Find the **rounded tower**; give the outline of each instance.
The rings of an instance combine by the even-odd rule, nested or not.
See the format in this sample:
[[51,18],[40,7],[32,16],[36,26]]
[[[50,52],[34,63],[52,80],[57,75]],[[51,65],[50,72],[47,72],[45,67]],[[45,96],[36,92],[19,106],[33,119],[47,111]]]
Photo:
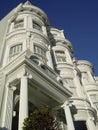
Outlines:
[[87,94],[90,101],[93,107],[98,111],[98,88],[97,79],[94,78],[94,70],[93,65],[89,62],[84,60],[80,60],[77,62],[77,66],[78,68],[81,72],[81,81]]
[[58,72],[63,79],[69,84],[70,88],[70,89],[73,93],[73,97],[80,96],[78,97],[83,97],[84,93],[83,95],[83,90],[80,89],[82,89],[81,87],[80,76],[80,72],[74,63],[74,50],[72,44],[66,39],[64,35],[64,31],[63,30],[59,30],[55,28],[51,28],[51,32],[50,30],[52,37],[51,35],[52,39],[51,37],[52,40],[51,41],[53,45],[52,49],[53,53],[54,65],[56,72]]
[[[49,52],[49,48],[50,42],[48,36],[49,22],[47,15],[40,9],[37,7],[33,5],[28,1],[26,3],[22,4],[21,3],[18,7],[13,10],[14,14],[9,18],[7,28],[5,44],[6,46],[3,56],[4,54],[3,66],[4,66],[10,62],[18,56],[25,51],[29,50],[30,53],[31,51],[31,55],[33,55],[37,57],[40,60],[46,64],[47,64],[52,68],[51,56]],[[48,52],[48,56],[47,54]]]
[[[76,61],[74,57],[74,50],[72,45],[69,40],[68,41],[64,35],[64,31],[51,27],[47,15],[39,8],[34,5],[28,1],[23,4],[21,4],[11,11],[0,23],[0,28],[3,24],[4,26],[1,36],[4,36],[0,39],[2,46],[2,53],[1,51],[2,57],[0,56],[1,67],[0,76],[0,83],[1,81],[0,88],[0,98],[1,96],[0,103],[0,108],[2,109],[0,112],[0,127],[5,128],[9,130],[13,129],[16,130],[22,130],[23,123],[24,119],[28,116],[31,111],[44,105],[48,105],[55,109],[58,115],[60,113],[60,121],[62,129],[73,130],[81,129],[85,130],[89,129],[90,130],[95,130],[94,122],[96,117],[96,113],[95,109],[98,110],[98,101],[96,101],[96,97],[98,100],[98,86],[97,88],[98,83],[97,78],[93,78],[93,67],[89,62],[85,61]],[[95,108],[93,110],[92,106]]]
[[[55,69],[60,75],[64,80],[64,81],[68,83],[71,91],[72,91],[73,94],[71,98],[69,99],[69,107],[71,111],[73,119],[73,122],[76,129],[81,123],[84,130],[85,128],[86,130],[87,124],[89,128],[90,126],[89,120],[90,116],[92,119],[95,115],[95,109],[92,108],[90,103],[88,99],[87,100],[87,95],[83,87],[83,85],[81,81],[81,71],[78,65],[78,68],[77,66],[77,62],[80,63],[74,59],[74,50],[72,45],[64,36],[64,34],[62,30],[54,29],[56,28],[51,28],[52,39],[51,41],[53,44],[52,50],[53,52],[54,65]],[[89,70],[91,74],[92,72],[92,71],[89,67],[88,69],[85,65],[85,70]],[[66,104],[65,107],[67,110],[67,106],[68,104]],[[91,122],[93,124],[94,124],[92,120]],[[67,117],[66,118],[67,120]]]
[[[68,88],[67,90],[67,84],[63,84],[63,81],[61,80],[59,75],[52,69],[53,67],[52,57],[51,53],[50,30],[50,26],[49,21],[47,16],[42,10],[37,7],[36,8],[33,4],[28,1],[23,4],[21,4],[10,12],[10,13],[3,19],[4,25],[6,20],[6,26],[5,24],[6,29],[3,35],[5,36],[1,39],[3,39],[2,58],[2,71],[3,71],[5,75],[4,80],[0,79],[2,80],[2,83],[5,79],[4,86],[0,85],[0,87],[3,87],[1,92],[0,90],[0,92],[2,99],[2,110],[0,113],[0,127],[3,126],[1,127],[8,129],[12,129],[10,128],[17,130],[17,129],[21,130],[22,128],[23,122],[26,117],[28,117],[28,115],[31,111],[31,109],[34,109],[43,105],[49,105],[52,107],[56,107],[54,106],[60,105],[65,102],[65,101],[67,97],[71,96],[71,92]],[[1,74],[0,72],[0,76],[3,77],[3,76]],[[0,104],[0,109],[1,107],[1,102]],[[2,96],[4,95],[5,97]]]

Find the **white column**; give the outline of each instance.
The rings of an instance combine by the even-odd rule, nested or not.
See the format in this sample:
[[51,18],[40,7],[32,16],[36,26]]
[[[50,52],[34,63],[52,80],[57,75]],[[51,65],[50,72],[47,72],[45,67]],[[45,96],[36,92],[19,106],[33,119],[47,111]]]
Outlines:
[[2,128],[6,126],[4,126],[5,124],[6,113],[7,107],[7,101],[9,88],[9,84],[8,82],[5,86],[5,90],[4,94],[3,98],[4,97],[2,101],[2,108],[4,108],[0,110],[0,115],[1,113],[0,118],[0,125]]
[[26,43],[26,50],[27,48],[30,49],[30,39],[31,35],[30,32],[27,32]]
[[89,117],[87,120],[86,124],[88,129],[89,130],[97,130],[96,126],[95,125],[92,117]]
[[9,33],[10,32],[12,32],[14,28],[14,22],[10,23]]
[[61,30],[61,37],[65,39],[64,32],[64,30]]
[[66,117],[67,125],[68,130],[75,130],[72,117],[71,112],[70,110],[68,101],[66,101],[63,106]]
[[19,129],[17,130],[22,130],[23,124],[24,119],[28,117],[28,80],[27,76],[22,76],[21,79],[20,92],[20,96],[19,109]]
[[5,77],[4,73],[0,72],[0,111],[2,107],[2,101],[3,103],[2,99],[3,100],[4,86],[5,82]]
[[49,49],[46,54],[47,58],[48,62],[47,60],[47,65],[53,69],[54,69],[53,63],[52,60],[51,49],[50,45],[49,48],[47,49]]
[[13,110],[13,94],[16,89],[16,87],[12,86],[8,86],[8,90],[7,99],[6,106],[5,117],[4,126],[2,126],[9,130],[11,130],[12,124]]
[[67,63],[73,64],[72,57],[71,59],[70,53],[68,49],[65,50],[66,58]]
[[89,80],[90,83],[95,83],[95,81],[90,71],[87,71],[87,73]]
[[74,72],[74,79],[75,83],[78,96],[79,97],[85,98],[84,97],[86,98],[86,94],[84,92],[83,88],[81,84],[78,76],[78,73],[75,69]]
[[43,26],[42,27],[43,34],[47,36],[47,33],[46,28],[47,27]]
[[27,16],[25,16],[24,21],[24,28],[28,28],[28,25]]

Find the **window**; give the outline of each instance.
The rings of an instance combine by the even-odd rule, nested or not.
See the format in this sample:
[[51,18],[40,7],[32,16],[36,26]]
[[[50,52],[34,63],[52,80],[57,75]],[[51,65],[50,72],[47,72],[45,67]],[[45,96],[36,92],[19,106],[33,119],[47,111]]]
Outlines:
[[77,96],[77,93],[76,88],[74,82],[75,81],[71,78],[65,78],[65,82],[69,85],[70,89],[73,94],[73,96]]
[[84,121],[74,121],[75,130],[87,130],[86,122]]
[[34,21],[33,22],[33,28],[39,30],[41,30],[41,26],[37,23]]
[[66,59],[64,51],[61,51],[57,50],[56,52],[55,50],[56,58],[57,62],[66,62]]
[[34,46],[34,52],[41,60],[45,61],[46,60],[45,55],[46,54],[44,50],[43,48],[42,50],[42,48],[38,46]]
[[20,20],[18,20],[14,22],[14,27],[15,29],[22,28],[24,25],[24,20],[22,19]]
[[83,84],[87,84],[89,81],[87,72],[83,72],[82,75],[82,82]]
[[34,47],[35,53],[36,53],[40,55],[45,56],[45,51],[41,48],[37,46]]
[[21,52],[22,50],[22,44],[17,44],[19,45],[15,45],[10,48],[10,50],[9,55],[12,56]]
[[98,95],[97,94],[93,94],[91,95],[90,96],[92,101],[95,107],[98,109]]

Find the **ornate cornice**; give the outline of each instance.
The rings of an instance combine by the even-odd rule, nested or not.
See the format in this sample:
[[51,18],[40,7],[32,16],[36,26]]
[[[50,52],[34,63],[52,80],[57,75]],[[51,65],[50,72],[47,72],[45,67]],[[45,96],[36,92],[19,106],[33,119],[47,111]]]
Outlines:
[[93,68],[93,64],[90,62],[86,60],[78,60],[77,63],[77,65],[86,65],[90,67],[91,68]]

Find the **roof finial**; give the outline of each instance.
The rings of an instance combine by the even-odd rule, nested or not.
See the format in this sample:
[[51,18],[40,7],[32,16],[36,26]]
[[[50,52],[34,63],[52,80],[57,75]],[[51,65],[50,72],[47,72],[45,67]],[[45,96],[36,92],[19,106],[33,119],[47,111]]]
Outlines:
[[32,5],[32,4],[29,0],[25,0],[27,1],[23,4],[26,5]]

